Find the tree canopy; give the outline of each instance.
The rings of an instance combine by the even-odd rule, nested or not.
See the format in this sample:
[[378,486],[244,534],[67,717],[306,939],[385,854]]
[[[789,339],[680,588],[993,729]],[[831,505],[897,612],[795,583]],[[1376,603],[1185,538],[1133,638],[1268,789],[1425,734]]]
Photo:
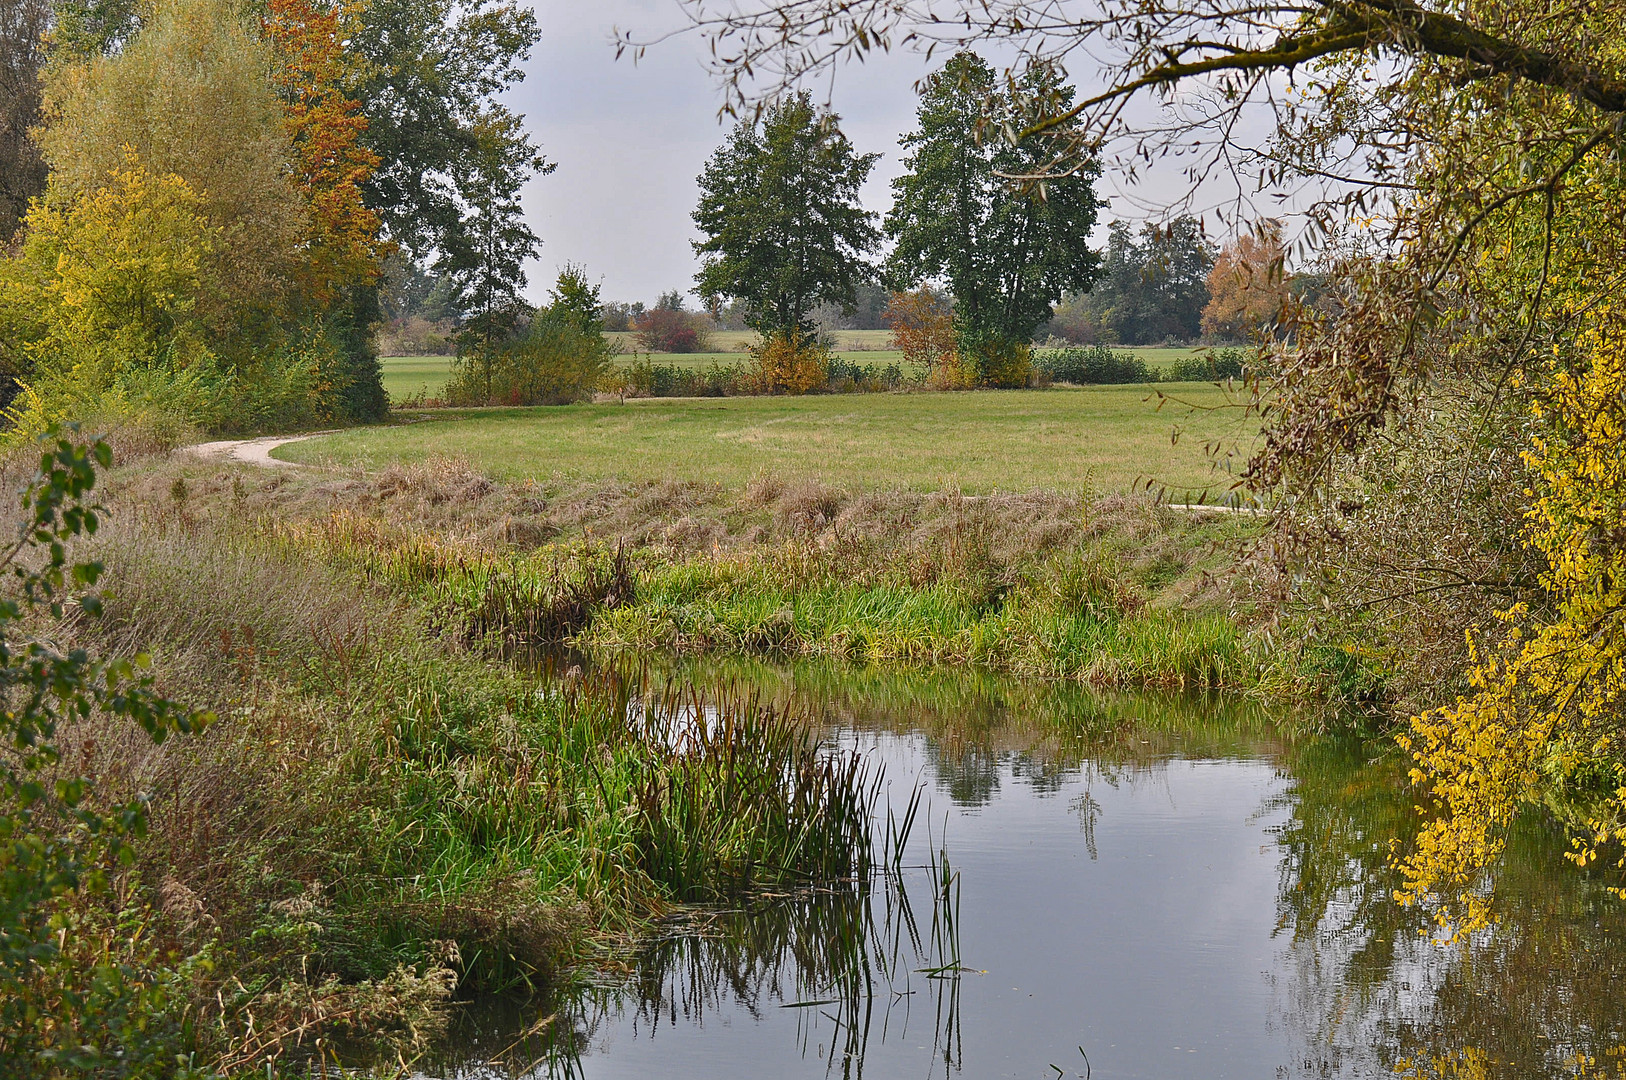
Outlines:
[[895,245],[886,268],[896,288],[911,288],[924,282],[943,281],[955,299],[954,320],[965,353],[975,356],[988,342],[1026,343],[1052,315],[1052,304],[1066,294],[1089,287],[1100,260],[1087,244],[1099,211],[1088,165],[1039,186],[1024,186],[1015,180],[1047,165],[1050,151],[1043,140],[1005,140],[999,133],[1030,121],[1034,99],[1060,106],[1073,95],[1053,65],[1041,63],[1026,67],[1007,92],[997,92],[994,69],[973,53],[961,52],[924,82],[915,130],[900,141],[907,150],[905,173],[894,181],[895,203],[884,224]]
[[1215,259],[1213,247],[1203,234],[1200,222],[1190,215],[1179,215],[1166,225],[1144,224],[1138,236],[1125,220],[1111,222],[1099,278],[1090,289],[1058,312],[1055,322],[1062,336],[1078,342],[1147,345],[1169,341],[1194,342],[1202,332],[1202,313],[1210,298],[1209,274]]
[[874,272],[866,258],[880,243],[873,215],[858,204],[859,191],[879,158],[874,154],[858,154],[840,129],[838,116],[815,108],[806,92],[770,106],[759,121],[741,122],[709,160],[699,180],[701,198],[693,217],[705,239],[693,245],[704,261],[696,278],[700,293],[710,301],[737,300],[743,304],[747,325],[765,335],[811,335],[813,309],[826,303],[852,310],[859,285],[871,279]]

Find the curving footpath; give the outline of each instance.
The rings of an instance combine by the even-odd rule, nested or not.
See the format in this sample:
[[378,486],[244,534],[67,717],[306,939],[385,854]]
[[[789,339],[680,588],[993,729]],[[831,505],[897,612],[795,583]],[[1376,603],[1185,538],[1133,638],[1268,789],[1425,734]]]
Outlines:
[[280,446],[331,433],[323,431],[291,436],[281,436],[207,442],[182,448],[179,452],[210,460],[221,460],[241,462],[274,468],[303,468],[301,464],[272,458],[270,452]]

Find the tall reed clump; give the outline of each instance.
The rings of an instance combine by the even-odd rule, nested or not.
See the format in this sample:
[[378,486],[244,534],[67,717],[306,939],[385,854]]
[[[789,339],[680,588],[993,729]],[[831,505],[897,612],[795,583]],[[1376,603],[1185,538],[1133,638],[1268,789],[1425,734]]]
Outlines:
[[714,703],[690,687],[645,699],[637,723],[643,739],[668,754],[666,767],[650,773],[634,791],[644,871],[684,900],[714,899],[760,882],[805,883],[867,877],[873,866],[870,837],[880,778],[856,755],[824,754],[807,728],[779,709],[730,692]]

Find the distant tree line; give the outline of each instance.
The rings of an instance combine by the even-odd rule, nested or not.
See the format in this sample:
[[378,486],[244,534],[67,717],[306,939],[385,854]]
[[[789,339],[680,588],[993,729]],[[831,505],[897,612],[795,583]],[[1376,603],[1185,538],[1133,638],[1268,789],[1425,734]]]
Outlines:
[[[779,101],[735,128],[701,173],[695,251],[704,261],[695,283],[716,325],[739,325],[758,331],[765,355],[810,356],[796,365],[830,363],[820,331],[888,326],[905,355],[931,372],[931,383],[946,388],[1026,385],[1037,376],[1030,345],[1056,338],[1069,343],[1136,345],[1194,341],[1238,342],[1269,333],[1289,294],[1280,227],[1270,221],[1219,249],[1189,215],[1135,231],[1127,222],[1112,222],[1104,253],[1089,246],[1103,206],[1093,188],[1100,169],[1087,160],[1063,175],[1047,174],[1057,141],[1076,137],[1068,119],[1075,93],[1056,64],[1034,60],[1014,80],[1002,81],[981,57],[961,51],[923,82],[915,130],[902,137],[904,173],[893,182],[893,208],[881,219],[861,208],[857,197],[877,158],[856,152],[841,131],[839,117],[804,94]],[[616,323],[634,330],[648,313],[617,310]]]

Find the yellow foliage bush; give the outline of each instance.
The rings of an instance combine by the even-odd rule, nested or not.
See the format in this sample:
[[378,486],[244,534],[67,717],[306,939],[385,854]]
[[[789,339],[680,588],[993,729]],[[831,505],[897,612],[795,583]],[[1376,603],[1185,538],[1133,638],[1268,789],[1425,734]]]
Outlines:
[[1626,758],[1621,741],[1626,693],[1626,362],[1626,310],[1617,307],[1594,314],[1569,355],[1554,355],[1540,372],[1532,408],[1542,428],[1526,458],[1539,479],[1527,517],[1525,543],[1542,555],[1547,567],[1540,580],[1552,611],[1538,617],[1523,603],[1497,613],[1503,627],[1493,649],[1475,649],[1470,694],[1452,706],[1414,717],[1402,743],[1415,757],[1414,780],[1428,784],[1441,810],[1402,861],[1402,902],[1433,904],[1440,924],[1456,936],[1484,926],[1490,916],[1485,881],[1503,846],[1503,832],[1522,807],[1556,784],[1585,787],[1588,807],[1570,858],[1582,865],[1594,863],[1605,846],[1626,841]]
[[[115,349],[136,361],[151,361],[178,338],[189,336],[205,263],[216,236],[200,217],[200,197],[178,175],[154,176],[128,148],[123,166],[112,171],[109,183],[79,198],[36,201],[26,218],[26,239],[17,257],[0,264],[0,316],[15,347],[49,353],[67,346]],[[20,371],[29,369],[25,356],[16,356]]]
[[925,384],[928,389],[937,390],[971,390],[978,386],[978,373],[973,365],[967,362],[958,351],[950,350],[941,354],[927,376]]
[[1024,388],[1030,384],[1034,372],[1030,348],[1026,343],[997,339],[981,342],[976,359],[977,373],[979,385],[992,388]]
[[828,355],[826,349],[815,340],[809,340],[794,332],[772,335],[751,350],[751,354],[762,391],[766,393],[799,395],[823,388],[828,380]]

